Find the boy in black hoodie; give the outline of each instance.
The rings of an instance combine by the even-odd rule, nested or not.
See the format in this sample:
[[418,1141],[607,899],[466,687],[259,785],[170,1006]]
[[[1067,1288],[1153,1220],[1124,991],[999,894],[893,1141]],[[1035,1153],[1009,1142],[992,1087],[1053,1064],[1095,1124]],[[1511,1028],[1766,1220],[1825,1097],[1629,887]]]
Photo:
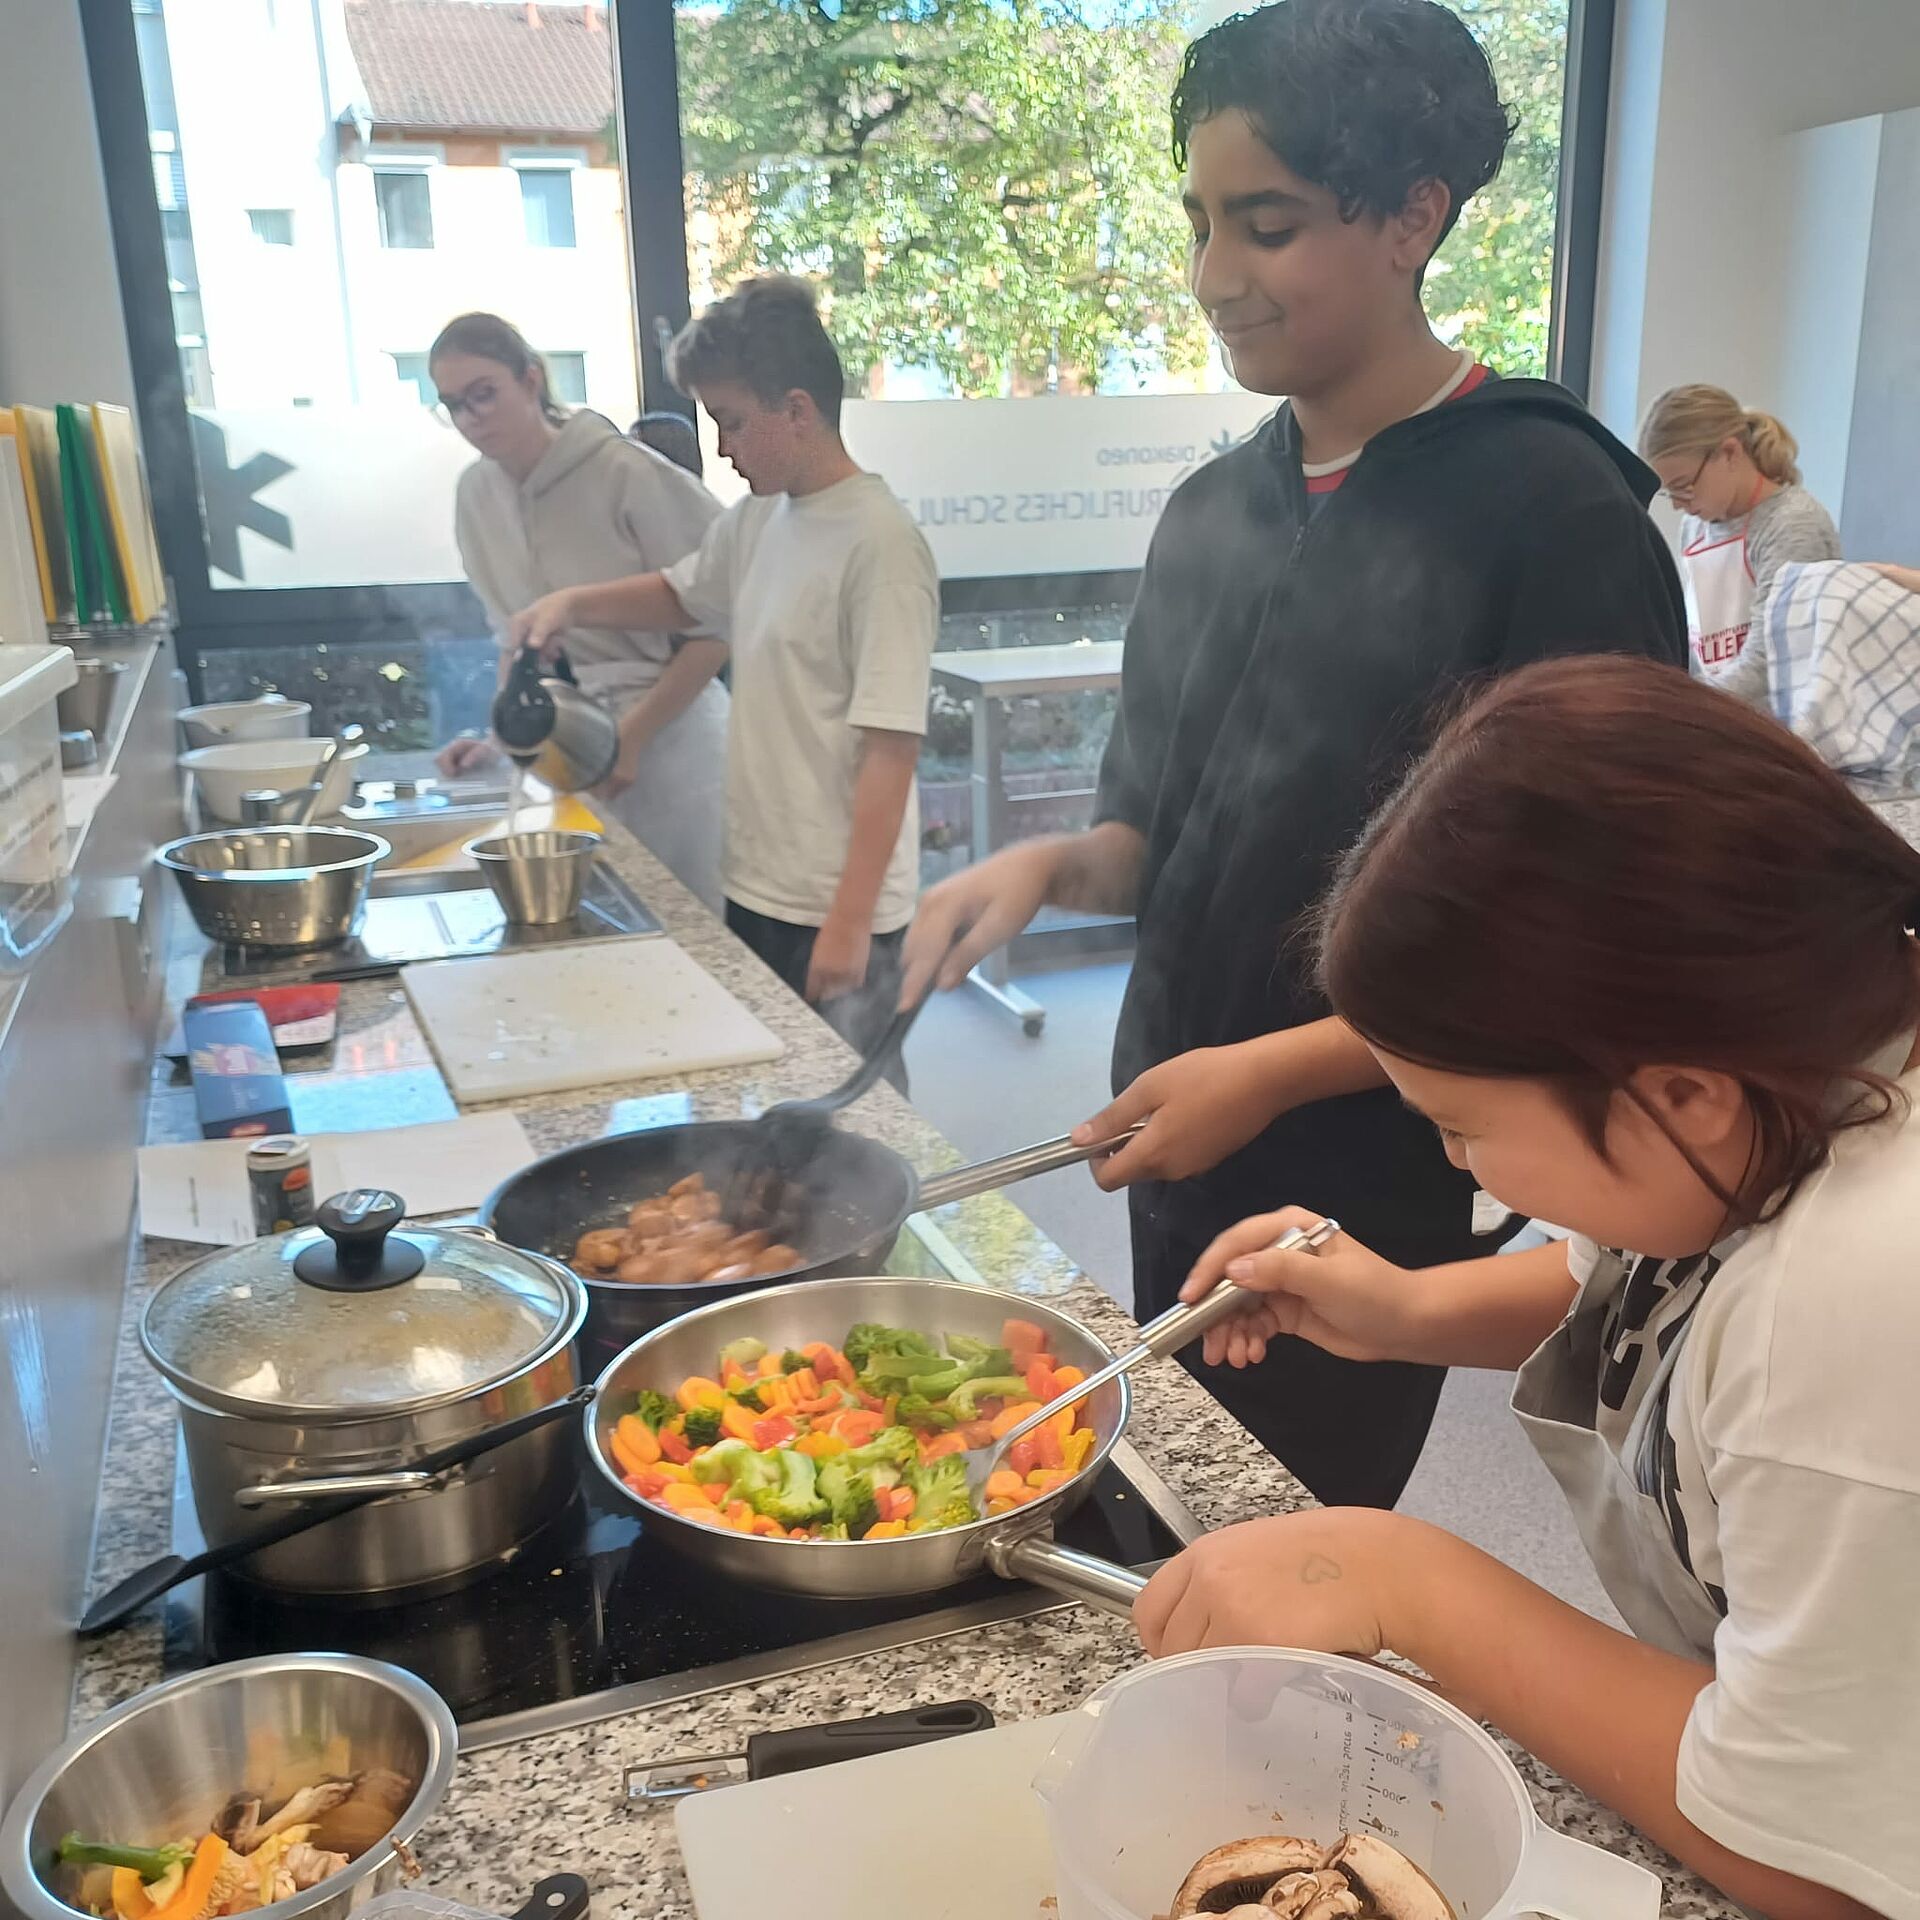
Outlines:
[[[1436,708],[1466,682],[1553,654],[1621,650],[1684,663],[1684,602],[1670,555],[1645,511],[1656,477],[1558,386],[1498,378],[1434,336],[1419,301],[1423,272],[1466,200],[1496,173],[1512,126],[1483,53],[1456,16],[1429,0],[1280,0],[1214,28],[1189,48],[1172,109],[1194,235],[1190,280],[1243,386],[1291,398],[1251,441],[1197,472],[1170,500],[1149,553],[1127,639],[1120,704],[1090,832],[1017,844],[929,892],[907,943],[907,997],[933,977],[948,987],[1047,904],[1136,913],[1139,947],[1115,1042],[1116,1102],[1082,1129],[1098,1138],[1145,1119],[1145,1132],[1097,1170],[1103,1186],[1130,1186],[1137,1313],[1165,1309],[1208,1241],[1240,1218],[1297,1201],[1325,1208],[1388,1260],[1424,1266],[1476,1254],[1473,1190],[1424,1121],[1404,1109],[1302,975],[1293,941],[1338,856],[1430,733]],[[1302,1342],[1278,1342],[1260,1368],[1195,1371],[1212,1392],[1327,1504],[1393,1504],[1417,1460],[1443,1377],[1438,1369],[1346,1363]]]

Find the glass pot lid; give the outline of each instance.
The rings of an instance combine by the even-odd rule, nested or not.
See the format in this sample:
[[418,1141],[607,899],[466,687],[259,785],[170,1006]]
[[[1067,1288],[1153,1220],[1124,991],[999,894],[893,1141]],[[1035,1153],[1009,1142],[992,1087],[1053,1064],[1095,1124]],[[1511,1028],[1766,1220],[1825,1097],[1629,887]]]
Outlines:
[[407,1410],[479,1393],[570,1342],[585,1313],[584,1291],[570,1274],[533,1256],[468,1229],[402,1224],[405,1202],[389,1191],[359,1188],[326,1201],[313,1227],[220,1252],[185,1270],[157,1291],[142,1317],[142,1343],[152,1363],[181,1391],[210,1406],[250,1414],[353,1418]]

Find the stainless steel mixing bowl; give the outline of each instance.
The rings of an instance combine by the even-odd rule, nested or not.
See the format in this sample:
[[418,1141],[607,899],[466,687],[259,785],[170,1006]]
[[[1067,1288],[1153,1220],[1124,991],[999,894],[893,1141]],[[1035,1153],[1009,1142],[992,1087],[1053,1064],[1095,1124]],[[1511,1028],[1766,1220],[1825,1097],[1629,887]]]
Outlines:
[[509,921],[529,925],[559,924],[575,918],[603,840],[599,834],[583,831],[535,830],[481,838],[468,844],[466,850],[497,897]]
[[389,843],[373,834],[344,829],[262,827],[190,835],[160,848],[156,862],[175,876],[199,930],[212,939],[274,949],[295,950],[324,945],[346,937],[365,899],[375,866],[390,853]]
[[32,1774],[0,1824],[0,1889],[25,1920],[75,1920],[59,1891],[69,1876],[52,1858],[62,1836],[74,1831],[139,1847],[202,1833],[236,1791],[275,1792],[274,1771],[312,1770],[330,1743],[339,1742],[348,1772],[383,1766],[419,1783],[411,1800],[388,1836],[320,1886],[257,1910],[262,1920],[337,1920],[398,1882],[405,1868],[398,1847],[410,1843],[444,1799],[455,1765],[458,1733],[447,1705],[415,1676],[389,1664],[345,1655],[320,1653],[267,1656],[210,1668],[147,1689],[74,1736]]

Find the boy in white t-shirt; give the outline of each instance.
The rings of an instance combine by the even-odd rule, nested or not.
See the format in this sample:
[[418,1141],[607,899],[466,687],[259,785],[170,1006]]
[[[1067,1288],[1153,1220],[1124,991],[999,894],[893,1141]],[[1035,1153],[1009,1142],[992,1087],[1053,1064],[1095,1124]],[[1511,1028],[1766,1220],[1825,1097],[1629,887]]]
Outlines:
[[699,548],[668,570],[548,594],[514,619],[513,640],[542,648],[570,627],[706,631],[727,640],[733,665],[722,880],[729,926],[865,1054],[884,1031],[898,998],[901,942],[916,905],[919,831],[915,774],[939,609],[938,576],[927,544],[882,479],[857,467],[838,432],[845,377],[806,282],[780,277],[752,281],[694,318],[671,346],[669,372],[716,420],[720,449],[752,490],[714,523]]

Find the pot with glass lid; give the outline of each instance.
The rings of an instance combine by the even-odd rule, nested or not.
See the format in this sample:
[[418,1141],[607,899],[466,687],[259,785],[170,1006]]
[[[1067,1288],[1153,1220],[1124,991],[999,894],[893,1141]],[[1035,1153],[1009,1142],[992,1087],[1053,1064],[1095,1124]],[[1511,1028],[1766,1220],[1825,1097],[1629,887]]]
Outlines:
[[342,1495],[378,1491],[382,1497],[261,1549],[233,1567],[243,1578],[290,1593],[339,1597],[446,1590],[495,1566],[567,1504],[578,1484],[577,1422],[554,1418],[436,1475],[415,1464],[518,1417],[563,1404],[579,1384],[574,1341],[587,1310],[583,1285],[557,1262],[503,1245],[482,1230],[403,1224],[405,1204],[393,1193],[363,1188],[328,1200],[313,1227],[222,1251],[186,1269],[155,1292],[142,1317],[141,1346],[177,1400],[196,1507],[209,1547],[245,1538],[301,1507]]

